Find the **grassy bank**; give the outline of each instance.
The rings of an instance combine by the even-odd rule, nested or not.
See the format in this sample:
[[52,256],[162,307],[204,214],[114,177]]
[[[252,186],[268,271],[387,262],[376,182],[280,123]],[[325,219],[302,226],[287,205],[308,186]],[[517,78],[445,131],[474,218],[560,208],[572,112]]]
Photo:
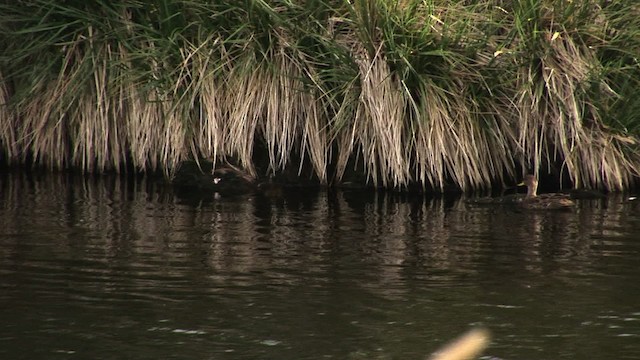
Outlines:
[[607,1],[483,1],[477,2],[404,0],[340,1],[203,1],[65,1],[35,0],[0,4],[0,93],[0,150],[8,163],[34,162],[59,168],[73,166],[90,171],[119,170],[128,165],[144,171],[161,168],[169,174],[184,160],[192,158],[232,159],[252,174],[256,175],[255,148],[267,152],[269,174],[291,167],[308,166],[321,182],[340,182],[345,172],[354,168],[365,173],[373,184],[394,187],[415,183],[438,190],[451,183],[463,189],[481,189],[521,175],[522,171],[557,172],[578,187],[625,189],[640,173],[640,97],[633,96],[640,87],[640,7],[635,0]]

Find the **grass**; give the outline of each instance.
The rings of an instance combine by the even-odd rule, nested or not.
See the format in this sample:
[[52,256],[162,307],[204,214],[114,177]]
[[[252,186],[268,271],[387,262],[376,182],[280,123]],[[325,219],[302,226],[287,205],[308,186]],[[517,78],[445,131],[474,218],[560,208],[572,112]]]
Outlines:
[[[309,164],[320,183],[339,183],[354,165],[372,184],[392,188],[416,184],[439,191],[452,184],[464,190],[485,189],[528,172],[555,173],[575,186],[615,190],[629,187],[640,176],[639,122],[640,98],[634,95],[640,84],[640,6],[634,1],[544,1],[522,0],[507,4],[496,0],[472,2],[414,0],[338,1],[186,1],[166,0],[150,4],[132,0],[112,2],[35,0],[0,5],[0,42],[6,50],[0,56],[0,153],[10,163],[34,162],[54,168],[79,167],[87,171],[124,170],[128,164],[142,171],[163,169],[169,177],[185,159],[234,160],[254,178]],[[255,164],[257,143],[266,149],[268,164]]]

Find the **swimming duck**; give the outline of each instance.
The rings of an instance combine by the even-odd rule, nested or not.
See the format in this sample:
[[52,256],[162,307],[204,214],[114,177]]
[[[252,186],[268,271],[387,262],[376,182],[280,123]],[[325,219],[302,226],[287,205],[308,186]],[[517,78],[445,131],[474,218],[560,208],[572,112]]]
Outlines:
[[557,193],[550,193],[537,195],[538,182],[535,176],[529,174],[525,176],[523,181],[517,186],[527,186],[528,190],[526,196],[519,201],[518,205],[526,209],[541,209],[539,210],[566,209],[575,206],[575,203],[571,200],[569,195]]

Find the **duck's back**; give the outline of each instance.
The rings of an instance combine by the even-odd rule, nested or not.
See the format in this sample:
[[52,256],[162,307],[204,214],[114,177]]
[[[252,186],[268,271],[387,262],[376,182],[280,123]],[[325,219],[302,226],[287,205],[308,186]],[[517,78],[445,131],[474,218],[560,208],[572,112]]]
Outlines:
[[521,201],[520,206],[527,209],[551,210],[556,209],[567,209],[576,205],[570,198],[570,197],[564,194],[542,194],[532,198],[526,198]]

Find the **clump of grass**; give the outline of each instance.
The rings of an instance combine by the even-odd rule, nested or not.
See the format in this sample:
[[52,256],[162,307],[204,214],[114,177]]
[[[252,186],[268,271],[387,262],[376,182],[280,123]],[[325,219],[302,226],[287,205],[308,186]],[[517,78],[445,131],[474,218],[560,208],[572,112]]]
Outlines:
[[[596,103],[605,99],[611,101],[620,96],[609,85],[607,77],[603,75],[607,70],[598,58],[597,49],[601,46],[607,24],[607,20],[592,2],[569,4],[554,3],[550,4],[531,2],[513,12],[522,12],[516,19],[524,19],[532,15],[544,27],[538,28],[528,23],[518,22],[514,28],[523,40],[515,49],[527,55],[517,69],[515,103],[519,116],[517,146],[522,149],[521,162],[530,165],[537,172],[544,163],[548,167],[556,163],[562,163],[562,171],[578,186],[591,186],[618,189],[626,188],[638,173],[637,139],[605,125],[606,113]],[[593,23],[601,25],[602,29],[589,29]],[[594,87],[598,87],[597,96],[592,92]]]
[[[480,189],[527,172],[555,172],[570,179],[575,186],[626,189],[640,173],[638,99],[634,94],[639,85],[640,9],[633,0],[605,3],[590,1],[522,1],[507,3],[491,0],[469,3],[452,1],[386,0],[342,2],[236,1],[165,1],[144,5],[136,1],[61,3],[44,0],[0,6],[0,43],[6,49],[0,58],[0,146],[9,162],[24,162],[29,158],[52,167],[77,166],[87,171],[122,170],[129,164],[141,170],[163,169],[169,176],[186,158],[224,160],[233,157],[252,177],[274,174],[292,166],[292,158],[308,161],[320,182],[340,182],[350,164],[360,164],[373,184],[388,187],[401,187],[413,183],[440,190],[452,183],[463,189]],[[254,164],[256,143],[264,143],[269,164]]]

